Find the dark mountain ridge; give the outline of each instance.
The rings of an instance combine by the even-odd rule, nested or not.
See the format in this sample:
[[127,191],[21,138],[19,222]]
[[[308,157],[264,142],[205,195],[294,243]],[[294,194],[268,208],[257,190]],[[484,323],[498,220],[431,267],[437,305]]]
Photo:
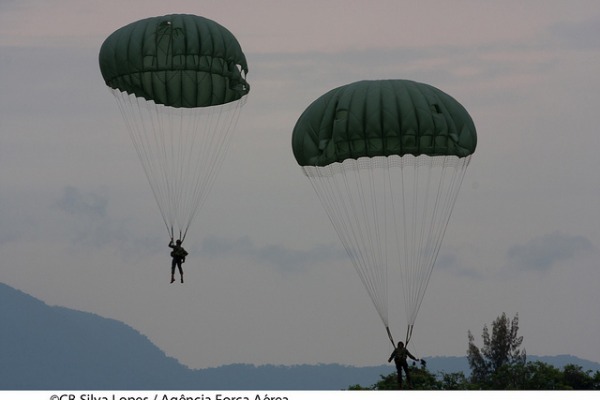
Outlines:
[[[366,367],[345,366],[337,364],[297,365],[292,366],[235,364],[212,368],[193,370],[179,363],[176,359],[169,357],[141,333],[121,322],[93,314],[47,304],[0,282],[0,390],[47,390],[58,389],[81,390],[85,389],[106,390],[149,390],[153,389],[172,390],[338,390],[354,385],[369,386],[395,370],[389,365]],[[428,357],[428,369],[433,372],[469,372],[466,357]],[[539,360],[560,368],[567,364],[581,365],[584,370],[600,370],[600,364],[570,356],[540,357],[528,356],[529,361]]]

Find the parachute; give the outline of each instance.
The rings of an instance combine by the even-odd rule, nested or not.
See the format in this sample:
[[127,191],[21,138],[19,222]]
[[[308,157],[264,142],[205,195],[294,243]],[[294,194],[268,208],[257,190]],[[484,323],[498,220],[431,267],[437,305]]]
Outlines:
[[199,208],[205,200],[223,161],[242,108],[246,101],[249,88],[246,78],[248,71],[247,61],[238,41],[230,31],[214,21],[198,16],[186,14],[173,14],[139,20],[116,30],[102,44],[99,55],[100,69],[104,80],[116,99],[165,224],[171,238],[177,235],[183,241]]
[[[411,339],[416,318],[426,290],[459,189],[477,142],[475,126],[467,111],[455,99],[433,86],[408,80],[375,80],[356,82],[333,89],[315,100],[300,116],[293,130],[292,139],[293,155],[312,184],[376,309],[391,341],[395,345],[390,329],[388,289],[402,288],[407,324],[405,344]],[[389,281],[395,275],[401,282]]]

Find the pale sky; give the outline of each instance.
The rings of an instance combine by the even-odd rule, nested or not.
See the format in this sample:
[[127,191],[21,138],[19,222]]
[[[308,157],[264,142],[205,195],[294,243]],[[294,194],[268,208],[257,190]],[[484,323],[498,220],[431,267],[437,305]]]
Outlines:
[[[600,363],[600,290],[600,205],[598,110],[600,91],[600,4],[596,1],[395,1],[157,1],[1,0],[0,15],[0,281],[47,302],[120,320],[140,331],[168,355],[195,369],[235,363],[270,364],[337,363],[360,366],[384,364],[392,349],[380,319],[313,190],[291,154],[291,132],[298,117],[311,102],[332,88],[363,79],[409,79],[432,84],[456,98],[471,114],[478,130],[478,146],[464,181],[416,325],[410,349],[417,357],[466,355],[468,329],[479,339],[483,327],[505,311],[511,318],[518,312],[524,349],[535,355],[571,354]],[[173,13],[190,13],[212,19],[228,28],[238,39],[248,59],[251,91],[220,175],[187,238],[186,284],[169,285],[170,257],[164,225],[114,99],[105,86],[98,67],[98,51],[105,38],[116,29],[137,19]],[[399,299],[391,299],[390,318],[397,337],[404,335],[404,307]]]

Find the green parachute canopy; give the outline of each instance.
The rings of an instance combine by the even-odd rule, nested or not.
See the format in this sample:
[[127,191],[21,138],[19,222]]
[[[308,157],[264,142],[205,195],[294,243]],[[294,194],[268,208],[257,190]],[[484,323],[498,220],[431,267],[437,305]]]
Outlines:
[[[467,111],[452,97],[429,85],[407,80],[377,80],[356,82],[331,90],[315,100],[299,117],[292,134],[292,148],[296,160],[313,187],[385,326],[390,340],[396,345],[391,333],[391,323],[398,314],[398,305],[404,303],[407,326],[405,344],[409,342],[462,181],[475,149],[477,140],[475,126]],[[392,301],[400,291],[402,295],[402,301]]]
[[238,41],[229,30],[214,21],[198,16],[186,14],[173,14],[143,19],[129,24],[115,31],[102,44],[99,54],[100,71],[109,91],[115,98],[171,239],[177,236],[183,241],[197,212],[206,199],[223,162],[237,124],[241,110],[248,98],[249,86],[246,80],[248,64]]
[[237,100],[248,93],[249,87],[245,79],[248,69],[246,59],[237,40],[231,32],[216,22],[199,16],[184,14],[173,14],[140,20],[120,28],[108,37],[102,45],[99,56],[100,69],[105,82],[109,87],[167,106],[179,108],[207,107],[224,104]]
[[376,80],[372,81],[361,81],[339,87],[326,93],[313,102],[299,118],[293,130],[292,143],[294,155],[300,166],[323,166],[349,159],[357,159],[361,157],[418,155],[466,157],[474,152],[477,140],[475,126],[467,111],[455,99],[433,86],[408,80]]

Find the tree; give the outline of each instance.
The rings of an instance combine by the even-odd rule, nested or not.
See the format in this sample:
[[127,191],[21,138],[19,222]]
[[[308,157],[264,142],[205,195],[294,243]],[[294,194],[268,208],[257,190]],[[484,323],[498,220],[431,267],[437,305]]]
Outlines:
[[[435,375],[430,372],[423,364],[419,367],[415,366],[414,363],[409,368],[412,380],[412,389],[419,390],[435,390],[444,389],[441,382],[438,382]],[[376,390],[380,391],[387,390],[398,390],[397,373],[395,372],[385,376],[381,375],[379,381],[372,385],[367,387],[363,387],[359,385],[353,385],[348,388],[348,390]]]
[[446,373],[442,372],[443,373],[439,373],[440,377],[440,381],[439,385],[441,390],[461,390],[478,389],[472,385],[467,377],[461,372]]
[[467,356],[471,372],[471,381],[485,388],[504,388],[518,386],[517,380],[520,376],[517,369],[512,367],[523,367],[526,363],[526,352],[519,350],[523,340],[523,336],[518,336],[518,313],[511,321],[504,313],[492,323],[492,332],[490,336],[488,326],[484,325],[482,336],[483,346],[481,350],[475,345],[474,336],[468,331],[469,342]]
[[[600,371],[584,371],[581,366],[570,364],[565,366],[562,370],[544,362],[536,361],[537,362],[517,363],[511,365],[507,363],[503,365],[483,383],[475,383],[461,372],[449,373],[439,372],[435,375],[424,367],[418,368],[414,366],[410,366],[413,379],[413,389],[418,390],[479,390],[484,389],[509,390],[600,390]],[[367,387],[356,385],[350,386],[347,390],[373,390],[380,391],[397,389],[397,377],[395,372],[385,376],[381,375],[379,381]]]
[[[463,372],[447,373],[440,372],[432,373],[422,364],[420,369],[413,364],[410,368],[414,389],[421,390],[479,390],[483,389],[504,390],[600,390],[600,371],[584,371],[582,366],[568,364],[561,370],[549,364],[539,361],[526,363],[526,351],[520,349],[524,338],[518,335],[518,313],[511,321],[504,313],[493,322],[491,336],[487,326],[484,325],[482,336],[484,345],[481,350],[476,346],[472,333],[468,331],[469,343],[467,357],[472,374],[467,378]],[[397,374],[393,373],[382,377],[380,381],[368,387],[357,385],[349,387],[349,390],[397,390]]]
[[524,390],[563,390],[570,388],[564,384],[563,373],[556,367],[540,361],[535,362],[528,362],[524,368],[522,386],[517,389]]
[[[563,367],[563,373],[565,384],[569,387],[575,390],[587,390],[598,389],[597,383],[592,375],[591,377],[591,371],[584,372],[582,367],[577,365],[570,364]],[[596,373],[596,377],[599,375]]]

